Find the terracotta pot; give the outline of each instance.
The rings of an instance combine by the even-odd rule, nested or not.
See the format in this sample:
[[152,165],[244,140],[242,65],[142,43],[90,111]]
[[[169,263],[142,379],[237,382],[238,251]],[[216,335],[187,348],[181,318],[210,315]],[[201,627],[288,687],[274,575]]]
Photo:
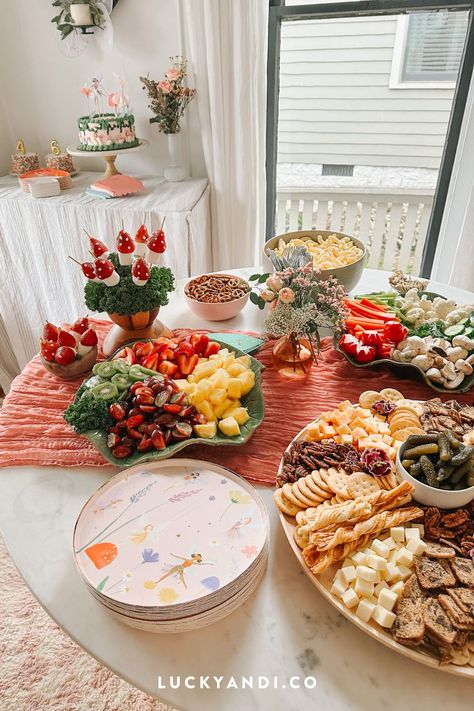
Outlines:
[[160,309],[158,307],[149,311],[139,312],[132,315],[123,315],[115,313],[108,313],[108,316],[115,325],[109,331],[104,341],[102,348],[104,354],[107,358],[114,353],[122,345],[133,340],[156,338],[160,336],[170,337],[174,334],[160,321],[156,319]]

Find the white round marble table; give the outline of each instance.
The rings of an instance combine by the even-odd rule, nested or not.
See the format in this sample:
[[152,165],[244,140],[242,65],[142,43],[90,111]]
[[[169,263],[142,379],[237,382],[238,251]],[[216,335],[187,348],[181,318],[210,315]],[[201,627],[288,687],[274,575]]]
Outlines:
[[[72,529],[78,513],[89,495],[111,475],[111,469],[43,467],[0,468],[0,526],[10,554],[32,592],[51,617],[90,654],[132,684],[166,702],[189,711],[248,710],[302,711],[307,708],[336,711],[418,711],[421,705],[433,711],[472,709],[473,684],[466,680],[417,664],[375,642],[337,613],[314,588],[298,564],[281,529],[269,488],[259,487],[270,514],[272,528],[270,563],[262,584],[250,600],[224,621],[203,630],[177,635],[157,635],[137,631],[112,619],[81,584],[71,555]],[[182,282],[166,310],[167,325],[178,326],[260,330],[262,314],[249,304],[239,317],[225,323],[201,323],[188,311],[181,297]],[[210,681],[210,689],[185,689],[184,677],[224,676],[223,685],[252,675],[256,687],[259,675],[270,678],[269,689],[219,689]],[[370,291],[387,288],[387,273],[366,270],[357,291]],[[290,677],[315,676],[318,685],[311,690],[289,688]],[[472,294],[432,283],[431,289],[464,301],[474,301]],[[170,688],[170,677],[183,681],[179,689]],[[240,270],[247,277],[251,270]]]

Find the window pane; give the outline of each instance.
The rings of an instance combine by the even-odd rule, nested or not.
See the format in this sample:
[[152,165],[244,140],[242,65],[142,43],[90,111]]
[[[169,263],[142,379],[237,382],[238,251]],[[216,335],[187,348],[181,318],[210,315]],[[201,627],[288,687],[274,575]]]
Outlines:
[[[389,270],[396,267],[418,274],[454,95],[454,84],[411,86],[401,81],[391,82],[392,67],[397,48],[397,28],[407,17],[387,16],[288,21],[282,23],[278,141],[276,233],[306,229],[326,229],[359,237],[368,245],[369,266]],[[439,31],[426,45],[445,57],[443,67],[457,75],[459,56],[455,59],[455,41],[450,39],[448,48]],[[460,36],[463,46],[467,24],[467,12],[456,12],[448,23],[451,39]],[[430,20],[429,27],[442,27]],[[404,63],[399,61],[400,75]],[[422,15],[440,15],[434,12]]]
[[412,14],[409,18],[402,78],[405,81],[425,81],[456,80],[462,55],[467,26],[467,14],[463,12],[449,12],[445,11],[436,13],[432,12],[427,12]]

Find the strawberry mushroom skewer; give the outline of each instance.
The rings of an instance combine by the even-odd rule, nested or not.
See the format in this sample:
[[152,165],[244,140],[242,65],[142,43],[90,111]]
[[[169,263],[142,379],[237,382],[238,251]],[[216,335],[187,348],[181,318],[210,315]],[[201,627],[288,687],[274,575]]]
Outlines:
[[77,260],[68,254],[70,259],[80,266],[84,276],[91,281],[96,282],[102,281],[98,278],[94,264],[91,262],[86,262],[82,263]]
[[119,275],[116,271],[114,265],[111,260],[105,259],[97,259],[95,262],[95,268],[97,276],[101,282],[103,282],[106,286],[111,287],[115,286],[119,283],[120,279]]
[[89,239],[90,247],[90,251],[94,258],[101,258],[106,259],[110,256],[110,251],[108,247],[100,240],[90,235],[84,228],[84,232],[85,232]]
[[135,244],[129,233],[122,229],[120,231],[116,240],[116,245],[119,261],[122,266],[127,265],[131,265],[133,260],[133,254],[135,251]]
[[149,238],[147,242],[148,250],[148,261],[152,264],[156,264],[159,260],[160,255],[165,252],[166,248],[166,243],[165,234],[163,228],[166,217],[165,217],[162,222],[160,229],[154,232]]
[[147,242],[150,236],[147,229],[146,225],[143,223],[138,229],[135,236],[135,257],[145,257],[147,252]]
[[132,279],[135,285],[140,287],[145,285],[149,279],[151,271],[150,267],[144,259],[140,257],[134,261],[131,272],[132,274]]

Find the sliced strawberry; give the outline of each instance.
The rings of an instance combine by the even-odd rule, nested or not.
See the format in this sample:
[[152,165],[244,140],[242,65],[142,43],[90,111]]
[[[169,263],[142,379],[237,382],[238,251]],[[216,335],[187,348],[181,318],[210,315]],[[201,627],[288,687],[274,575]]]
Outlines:
[[204,357],[208,357],[217,353],[220,349],[220,345],[216,342],[209,341],[209,342],[204,353]]
[[157,370],[158,362],[158,355],[155,353],[148,356],[143,360],[142,365],[147,368],[153,370]]
[[58,336],[59,332],[59,328],[53,324],[47,321],[43,328],[43,332],[42,336],[44,340],[49,341],[53,341],[53,342],[57,341]]
[[135,364],[137,360],[134,351],[129,347],[125,347],[114,356],[114,359],[122,359],[126,361],[130,365]]
[[76,333],[82,334],[86,332],[89,328],[89,320],[87,317],[83,317],[85,318],[77,319],[73,324],[70,330],[75,332]]
[[93,346],[97,345],[98,341],[96,332],[93,329],[89,328],[81,335],[80,344],[87,346]]
[[159,364],[158,369],[159,372],[170,377],[174,376],[178,369],[178,367],[176,364],[166,360],[164,360]]
[[193,333],[190,337],[190,341],[196,353],[200,355],[204,354],[209,342],[209,338],[207,334],[201,333]]
[[189,357],[184,354],[179,354],[177,357],[178,366],[181,372],[185,376],[190,375],[198,363],[199,357],[197,354],[193,354],[193,355]]
[[76,356],[76,350],[69,346],[60,346],[57,350],[54,359],[56,363],[63,365],[67,365],[71,363],[75,360]]
[[70,332],[64,330],[60,330],[58,336],[57,341],[60,346],[68,346],[72,348],[76,348],[76,340],[74,336]]
[[56,352],[60,345],[56,342],[50,341],[45,339],[41,339],[40,344],[40,352],[43,358],[48,361],[54,361]]
[[178,346],[176,350],[177,355],[181,354],[185,354],[186,356],[190,357],[195,354],[196,351],[191,343],[186,341],[182,341]]

